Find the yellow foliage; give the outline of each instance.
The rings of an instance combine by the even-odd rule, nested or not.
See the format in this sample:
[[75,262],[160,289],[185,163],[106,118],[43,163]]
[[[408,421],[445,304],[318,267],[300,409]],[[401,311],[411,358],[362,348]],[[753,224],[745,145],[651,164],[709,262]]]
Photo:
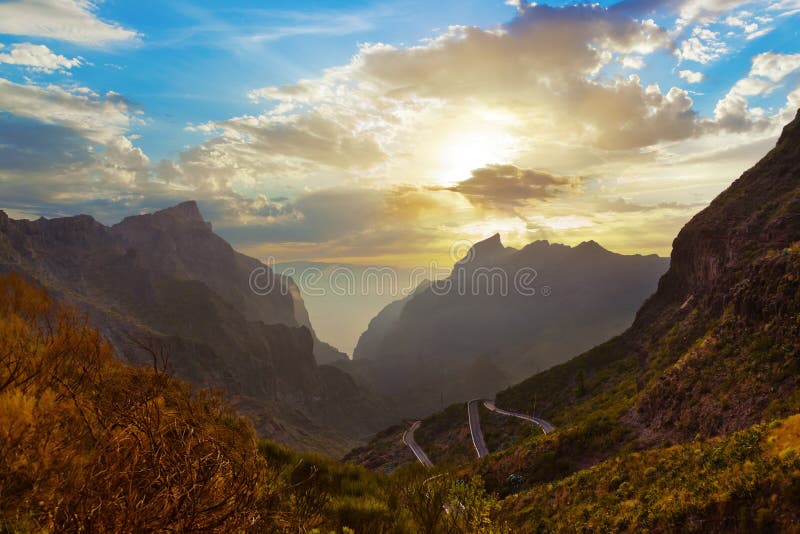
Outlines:
[[169,377],[157,368],[133,369],[115,360],[111,348],[77,311],[53,302],[43,289],[31,285],[17,276],[0,277],[0,531],[70,531],[133,532],[179,530],[239,530],[255,522],[265,466],[256,449],[254,432],[217,395],[194,391],[186,384]]
[[800,414],[796,414],[782,421],[779,426],[771,430],[767,441],[769,446],[767,452],[776,456],[783,455],[792,451],[800,452]]

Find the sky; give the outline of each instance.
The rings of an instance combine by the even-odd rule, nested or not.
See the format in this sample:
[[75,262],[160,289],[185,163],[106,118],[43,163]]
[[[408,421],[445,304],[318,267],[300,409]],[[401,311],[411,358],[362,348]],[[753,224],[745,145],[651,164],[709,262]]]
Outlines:
[[18,219],[89,213],[106,224],[193,198],[218,232],[240,250],[263,259],[336,261],[410,266],[435,259],[447,263],[452,244],[480,240],[498,231],[507,245],[520,246],[540,238],[573,245],[591,239],[616,252],[668,255],[675,235],[688,220],[772,147],[783,126],[800,108],[800,0],[629,0],[583,4],[491,0],[275,2],[29,0],[0,2],[0,208]]

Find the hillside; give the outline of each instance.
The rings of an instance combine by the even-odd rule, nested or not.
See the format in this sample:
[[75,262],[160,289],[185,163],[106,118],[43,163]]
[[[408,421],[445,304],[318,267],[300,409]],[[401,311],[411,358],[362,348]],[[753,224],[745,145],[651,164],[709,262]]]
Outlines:
[[[786,127],[775,148],[686,225],[675,240],[670,269],[659,282],[658,291],[643,304],[629,330],[565,363],[549,369],[497,394],[497,406],[541,416],[557,426],[556,434],[545,437],[537,436],[513,442],[476,467],[490,483],[502,488],[509,473],[519,473],[525,480],[524,488],[538,488],[538,484],[558,480],[621,454],[722,436],[800,411],[800,276],[800,116]],[[424,420],[418,433],[421,446],[430,448],[440,463],[465,464],[470,454],[469,443],[463,441],[466,407],[460,405]],[[382,457],[392,456],[383,448]],[[362,449],[361,459],[369,459]]]
[[[450,474],[442,473],[431,482],[430,473],[413,466],[387,477],[316,454],[295,452],[266,439],[257,439],[249,422],[235,413],[221,396],[192,386],[166,374],[161,359],[156,356],[147,368],[124,365],[113,350],[78,310],[55,300],[46,290],[15,275],[0,276],[0,532],[55,532],[381,532],[408,533],[425,532],[507,532],[496,497],[487,494],[479,480],[458,484]],[[458,505],[460,513],[443,514],[443,510]]]
[[[83,309],[124,360],[136,364],[149,364],[148,348],[169,354],[169,370],[194,384],[225,390],[239,411],[251,417],[259,433],[299,448],[341,453],[364,436],[393,421],[390,407],[339,369],[317,364],[314,356],[335,350],[314,339],[301,298],[291,279],[276,275],[258,262],[235,251],[227,242],[215,235],[193,201],[152,214],[130,217],[110,228],[87,216],[48,220],[13,220],[0,212],[0,272],[20,272],[35,279],[59,297]],[[285,285],[290,291],[258,295],[249,289],[250,273],[256,268],[264,268],[264,277],[272,277],[275,286]]]
[[163,531],[262,532],[311,532],[477,533],[496,534],[524,531],[655,531],[765,532],[790,530],[799,518],[800,428],[798,416],[745,430],[724,438],[624,455],[550,484],[536,484],[527,492],[505,479],[482,482],[473,465],[458,471],[426,470],[413,463],[387,476],[311,454],[298,454],[267,440],[256,440],[248,421],[236,415],[222,398],[167,376],[157,356],[150,367],[127,367],[76,310],[53,301],[45,291],[14,276],[0,278],[0,530],[12,532]]
[[[345,368],[361,376],[378,391],[395,399],[409,417],[426,415],[450,403],[488,395],[540,370],[556,365],[622,331],[632,323],[637,308],[655,290],[658,278],[666,271],[669,260],[655,256],[628,256],[612,253],[592,241],[573,247],[538,240],[518,250],[503,245],[498,234],[474,245],[464,258],[456,264],[448,278],[418,289],[413,295],[387,306],[371,323],[360,339],[352,362],[344,362]],[[569,326],[570,336],[563,336],[563,329]]]

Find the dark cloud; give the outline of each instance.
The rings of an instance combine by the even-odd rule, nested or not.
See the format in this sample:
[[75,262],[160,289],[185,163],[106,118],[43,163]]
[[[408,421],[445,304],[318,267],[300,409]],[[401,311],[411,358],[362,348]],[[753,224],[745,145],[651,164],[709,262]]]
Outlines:
[[473,170],[470,178],[448,188],[441,188],[464,195],[473,205],[498,209],[514,209],[525,205],[531,201],[538,200],[546,200],[575,188],[579,185],[580,178],[557,176],[546,172],[529,169],[524,169],[511,165],[490,165],[479,169]]
[[33,119],[15,116],[5,112],[0,112],[0,171],[44,172],[83,163],[87,163],[93,158],[89,151],[90,143],[83,137],[70,128],[58,125],[46,124]]
[[[365,239],[367,235],[412,234],[414,226],[427,216],[447,218],[451,214],[444,200],[437,199],[429,190],[404,186],[382,190],[344,187],[333,188],[305,193],[290,203],[269,202],[275,207],[274,218],[245,225],[237,224],[217,227],[221,234],[234,242],[245,245],[269,242],[287,242],[308,243]],[[365,244],[360,253],[369,248]],[[224,219],[226,214],[217,212]]]

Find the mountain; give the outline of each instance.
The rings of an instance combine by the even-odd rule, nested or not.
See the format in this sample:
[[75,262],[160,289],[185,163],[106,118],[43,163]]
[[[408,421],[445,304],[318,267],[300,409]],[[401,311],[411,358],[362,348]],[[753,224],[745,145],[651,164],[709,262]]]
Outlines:
[[410,294],[398,300],[393,301],[388,304],[375,315],[369,322],[367,329],[360,335],[355,349],[353,353],[353,358],[362,360],[369,357],[364,355],[375,354],[381,351],[383,341],[393,328],[400,318],[407,303],[420,293],[428,289],[430,282],[426,280],[422,283]]
[[347,368],[374,386],[376,390],[402,402],[408,416],[427,414],[445,404],[496,391],[533,372],[553,366],[625,329],[633,320],[636,309],[655,289],[658,278],[667,269],[668,259],[655,256],[628,256],[612,253],[594,242],[585,242],[575,247],[536,241],[519,250],[504,246],[498,234],[474,245],[447,278],[420,289],[405,299],[390,304],[374,319],[361,337]]
[[[0,211],[0,272],[19,272],[37,280],[59,298],[80,307],[130,364],[152,364],[152,353],[168,355],[168,366],[177,375],[199,385],[223,389],[238,409],[252,418],[258,432],[299,448],[321,449],[337,454],[373,430],[392,421],[388,406],[337,368],[317,364],[314,351],[331,354],[334,350],[315,340],[303,302],[292,279],[277,275],[253,258],[242,255],[214,233],[193,201],[151,214],[129,217],[109,228],[86,215],[49,220],[12,220]],[[253,269],[262,269],[259,284],[287,288],[258,295],[249,287]]]
[[[197,205],[194,201],[187,201],[174,207],[151,214],[128,217],[110,229],[112,234],[120,239],[122,246],[136,250],[140,261],[145,262],[148,267],[161,270],[171,276],[185,279],[202,281],[227,301],[242,307],[242,311],[248,320],[262,321],[267,324],[278,323],[294,326],[307,326],[314,336],[314,352],[318,363],[328,363],[347,356],[316,338],[304,303],[297,287],[292,279],[269,272],[268,276],[275,277],[272,283],[275,287],[287,287],[287,292],[273,291],[266,294],[255,293],[243,280],[248,280],[254,270],[267,267],[257,260],[236,252],[227,242],[212,232],[211,223],[203,220]],[[259,280],[262,285],[268,282]]]
[[345,352],[352,354],[359,337],[373,317],[400,295],[405,295],[419,283],[411,269],[381,265],[364,265],[348,263],[313,262],[297,262],[277,263],[271,266],[276,273],[290,276],[297,282],[316,331],[324,338]]
[[[624,530],[684,531],[701,529],[716,532],[779,531],[796,521],[797,509],[781,504],[796,502],[798,413],[800,409],[800,192],[800,113],[784,130],[773,150],[684,226],[674,242],[670,268],[660,281],[657,292],[642,305],[631,328],[613,339],[497,394],[496,406],[535,415],[553,423],[557,430],[550,435],[515,436],[520,420],[493,415],[481,423],[485,433],[496,435],[494,453],[477,465],[466,427],[466,406],[456,405],[421,422],[416,439],[434,462],[463,464],[504,495],[520,527],[530,531],[570,531],[580,525],[591,531]],[[360,462],[379,468],[368,446],[353,452]],[[383,445],[379,457],[390,460],[408,453],[387,451],[385,439],[374,441]]]

